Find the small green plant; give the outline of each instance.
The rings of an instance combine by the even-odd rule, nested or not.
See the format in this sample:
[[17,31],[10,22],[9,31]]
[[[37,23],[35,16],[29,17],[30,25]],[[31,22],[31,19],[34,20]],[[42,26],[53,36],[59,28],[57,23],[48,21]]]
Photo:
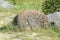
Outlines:
[[52,13],[58,10],[60,10],[60,0],[45,0],[42,5],[42,11],[46,14]]

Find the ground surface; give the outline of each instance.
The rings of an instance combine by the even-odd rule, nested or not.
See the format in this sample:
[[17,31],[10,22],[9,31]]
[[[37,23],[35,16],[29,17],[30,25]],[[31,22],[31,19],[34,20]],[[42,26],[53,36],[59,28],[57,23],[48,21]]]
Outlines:
[[[8,12],[10,11],[7,12],[1,12],[0,19],[0,27],[1,25],[0,29],[1,27],[0,34],[0,40],[60,40],[60,31],[58,32],[53,31],[55,30],[49,29],[43,29],[39,28],[38,30],[36,29],[33,30],[35,31],[30,31],[28,30],[21,32],[22,31],[18,31],[19,29],[17,30],[17,28],[15,29],[11,28],[9,30],[9,27],[14,27],[9,25],[4,27],[3,25],[5,25],[9,24],[16,15],[18,13],[14,12]],[[14,32],[16,29],[17,31],[19,32]],[[15,13],[16,13],[16,14],[15,15]],[[3,27],[3,28],[2,29],[2,27]],[[5,27],[6,27],[6,28],[5,29]],[[27,29],[27,28],[26,27],[26,29]],[[1,30],[2,30],[2,31],[1,32]],[[9,32],[6,32],[7,31]],[[10,33],[10,31],[11,31],[11,32]]]
[[51,36],[41,35],[44,33],[40,33],[30,32],[31,33],[20,32],[14,33],[16,32],[12,33],[1,33],[0,31],[0,40],[60,40],[60,37],[55,36]]
[[[38,9],[38,10],[41,10],[41,4],[42,4],[42,1],[41,0],[33,0],[33,1],[26,0],[24,1],[24,0],[21,1],[19,2],[18,0],[16,5],[18,6],[18,10],[5,10],[0,8],[0,27],[1,29],[0,29],[0,40],[60,40],[60,31],[55,32],[54,30],[51,29],[41,29],[40,27],[38,30],[37,29],[34,29],[34,31],[29,31],[29,30],[27,30],[22,32],[21,31],[13,32],[17,30],[17,28],[13,30],[13,28],[11,28],[9,29],[9,27],[13,27],[13,26],[10,25],[8,25],[16,15],[16,14],[20,13],[20,11],[24,10],[24,9]],[[6,26],[7,24],[8,26]],[[14,27],[16,27],[14,26]],[[2,28],[2,27],[4,27]],[[5,25],[5,26],[4,25]],[[26,28],[27,29],[27,28]],[[19,30],[19,29],[18,29]],[[8,32],[7,31],[8,31]]]

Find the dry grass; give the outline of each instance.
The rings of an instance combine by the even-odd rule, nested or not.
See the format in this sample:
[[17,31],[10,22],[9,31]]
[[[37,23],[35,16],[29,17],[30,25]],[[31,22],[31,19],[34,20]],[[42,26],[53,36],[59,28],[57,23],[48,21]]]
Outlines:
[[[10,21],[12,21],[12,20],[14,18],[16,14],[18,14],[21,11],[25,9],[38,9],[38,10],[41,10],[41,5],[40,4],[42,4],[42,1],[41,0],[34,0],[32,1],[30,0],[30,1],[24,0],[24,1],[23,0],[19,2],[19,0],[16,5],[19,7],[17,9],[14,9],[14,10],[8,10],[6,11],[6,10],[3,10],[2,11],[0,10],[0,25],[1,27],[0,27],[0,40],[60,40],[60,30],[55,31],[54,29],[42,29],[42,28],[35,28],[32,30],[28,28],[28,31],[26,27],[25,29],[18,28],[18,26],[15,26],[11,24],[11,22]],[[7,18],[7,19],[6,19]],[[11,20],[10,19],[11,19]],[[6,25],[7,24],[7,25]],[[1,25],[2,25],[2,26]]]

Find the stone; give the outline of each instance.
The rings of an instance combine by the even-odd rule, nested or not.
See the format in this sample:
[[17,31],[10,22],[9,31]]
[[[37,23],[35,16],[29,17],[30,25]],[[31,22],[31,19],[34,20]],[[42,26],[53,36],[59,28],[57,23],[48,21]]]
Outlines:
[[[35,10],[26,10],[22,11],[22,12],[18,14],[17,21],[17,25],[22,28],[27,27],[31,27],[32,28],[37,27],[48,28],[49,23],[46,15],[39,11]],[[15,18],[16,18],[16,17],[15,16]]]
[[51,14],[49,14],[47,15],[49,22],[53,22],[55,27],[59,28],[60,26],[60,11],[56,11],[58,12],[55,12]]
[[16,6],[11,4],[7,1],[3,0],[0,0],[0,8],[11,9],[12,8],[16,8]]

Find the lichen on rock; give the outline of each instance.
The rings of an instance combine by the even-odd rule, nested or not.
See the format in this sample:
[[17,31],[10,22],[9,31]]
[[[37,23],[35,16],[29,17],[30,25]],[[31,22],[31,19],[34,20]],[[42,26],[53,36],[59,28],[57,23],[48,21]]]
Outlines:
[[18,13],[17,22],[17,24],[20,25],[18,26],[23,28],[26,27],[32,27],[30,28],[39,27],[44,27],[44,28],[48,27],[49,23],[46,15],[41,12],[37,10],[26,10],[22,11],[19,15]]

